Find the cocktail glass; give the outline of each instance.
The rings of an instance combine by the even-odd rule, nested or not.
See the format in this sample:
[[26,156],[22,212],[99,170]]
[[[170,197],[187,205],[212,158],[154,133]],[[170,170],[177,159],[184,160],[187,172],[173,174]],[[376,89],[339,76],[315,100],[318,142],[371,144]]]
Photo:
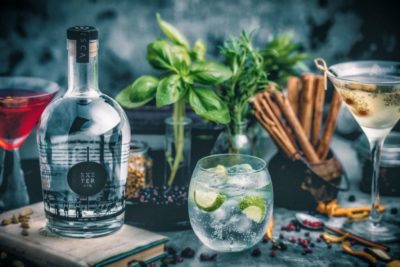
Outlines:
[[354,61],[331,66],[327,72],[329,78],[338,92],[367,137],[369,141],[373,165],[373,169],[371,193],[371,211],[369,216],[369,220],[365,221],[351,223],[351,227],[353,231],[366,237],[374,241],[392,241],[399,238],[399,227],[392,224],[382,222],[382,214],[379,210],[380,204],[380,197],[378,183],[381,151],[385,138],[400,118],[400,62],[380,61]]
[[3,156],[3,163],[0,167],[0,212],[25,205],[29,203],[29,198],[22,169],[20,164],[19,149],[28,136],[39,119],[43,111],[47,105],[55,96],[59,88],[57,84],[52,82],[37,78],[23,77],[0,77],[0,147],[4,149]]
[[192,175],[189,191],[189,216],[192,227],[198,238],[207,246],[215,250],[228,252],[241,251],[252,247],[262,239],[272,215],[273,205],[273,197],[272,184],[267,170],[265,161],[259,158],[248,155],[234,154],[217,154],[200,159]]

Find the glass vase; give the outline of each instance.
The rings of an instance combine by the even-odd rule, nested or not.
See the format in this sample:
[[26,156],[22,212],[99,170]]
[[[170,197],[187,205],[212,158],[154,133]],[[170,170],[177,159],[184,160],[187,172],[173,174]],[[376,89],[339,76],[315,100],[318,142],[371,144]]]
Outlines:
[[225,130],[220,133],[210,154],[218,154],[231,153],[238,154],[236,153],[243,154],[251,154],[251,140],[247,132],[248,128],[248,121],[246,120],[240,123],[235,123],[227,125]]
[[186,187],[189,185],[191,173],[190,165],[191,155],[191,129],[192,123],[191,119],[185,117],[177,121],[170,117],[165,120],[166,127],[165,132],[165,184],[169,187],[173,186]]

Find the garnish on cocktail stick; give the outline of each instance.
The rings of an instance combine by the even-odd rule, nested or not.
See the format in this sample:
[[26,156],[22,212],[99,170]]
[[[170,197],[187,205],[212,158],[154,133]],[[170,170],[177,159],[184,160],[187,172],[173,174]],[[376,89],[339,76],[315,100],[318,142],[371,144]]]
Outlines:
[[308,73],[302,75],[303,89],[302,89],[300,105],[298,115],[299,113],[299,118],[305,134],[309,139],[311,135],[311,125],[313,116],[314,100],[315,95],[314,90],[315,92],[314,82],[315,78],[313,74]]
[[325,77],[318,75],[315,80],[315,84],[314,86],[316,87],[315,92],[316,96],[315,97],[314,112],[314,116],[312,126],[312,143],[314,147],[318,147],[317,146],[319,142],[321,127],[323,115],[323,110],[325,98],[325,89],[324,78]]
[[297,114],[299,110],[299,102],[301,90],[302,90],[301,85],[302,85],[300,80],[299,78],[294,76],[289,76],[287,82],[287,93],[288,99],[292,107],[293,111]]
[[332,99],[328,115],[326,120],[324,132],[323,133],[320,141],[318,145],[317,152],[319,156],[322,160],[326,159],[326,158],[328,154],[332,137],[335,129],[337,117],[338,117],[339,111],[341,104],[341,98],[338,92],[335,89]]

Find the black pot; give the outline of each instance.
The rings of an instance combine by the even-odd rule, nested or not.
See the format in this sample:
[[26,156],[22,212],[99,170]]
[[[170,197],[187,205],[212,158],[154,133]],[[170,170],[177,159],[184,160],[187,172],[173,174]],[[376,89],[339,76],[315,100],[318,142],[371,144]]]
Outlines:
[[[330,153],[328,156],[329,159],[320,163],[311,165],[302,160],[293,161],[279,151],[269,162],[269,170],[273,184],[274,192],[274,205],[278,207],[282,207],[295,210],[314,210],[320,200],[326,203],[336,198],[339,190],[348,190],[348,183],[347,178],[339,161]],[[346,184],[345,188],[339,188],[343,176],[346,180]]]

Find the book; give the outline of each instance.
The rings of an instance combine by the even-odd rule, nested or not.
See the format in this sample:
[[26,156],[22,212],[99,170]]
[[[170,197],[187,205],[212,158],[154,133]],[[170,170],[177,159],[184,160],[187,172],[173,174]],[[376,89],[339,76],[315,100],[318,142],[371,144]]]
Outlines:
[[7,212],[0,215],[0,220],[7,219],[11,219],[14,213],[17,217],[22,209],[30,208],[33,212],[29,221],[28,235],[22,235],[21,223],[0,226],[0,250],[15,256],[23,261],[25,260],[39,266],[76,267],[89,267],[87,266],[100,267],[104,266],[111,267],[135,266],[135,263],[143,262],[147,264],[159,259],[165,256],[164,248],[164,244],[168,241],[167,237],[145,230],[128,225],[124,225],[119,231],[107,236],[88,239],[80,239],[63,237],[50,232],[45,226],[45,219],[43,203],[41,202],[23,208]]

